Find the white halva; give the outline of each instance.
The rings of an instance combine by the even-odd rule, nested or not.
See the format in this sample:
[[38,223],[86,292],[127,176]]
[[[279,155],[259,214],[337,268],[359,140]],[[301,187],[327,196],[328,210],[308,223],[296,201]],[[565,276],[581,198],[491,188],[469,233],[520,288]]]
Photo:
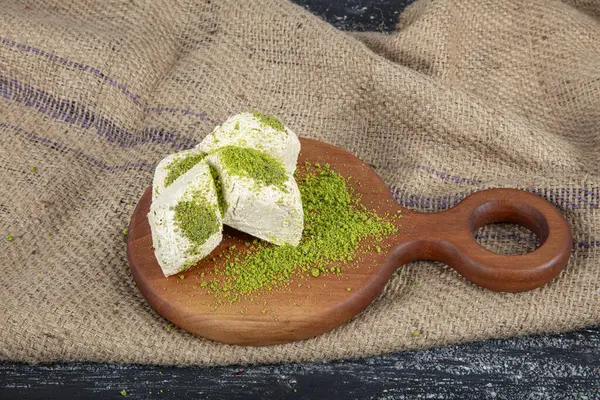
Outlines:
[[[218,204],[218,198],[209,167],[205,161],[201,161],[181,176],[172,184],[153,198],[148,218],[152,233],[152,240],[155,254],[164,275],[169,276],[187,269],[214,250],[222,240],[222,219]],[[218,229],[202,244],[192,243],[178,227],[175,221],[175,208],[180,201],[188,201],[198,194],[204,196],[211,211],[215,213]]]
[[168,155],[159,162],[155,169],[154,177],[152,186],[153,198],[156,197],[162,193],[164,189],[170,186],[166,184],[166,179],[170,172],[170,167],[175,163],[185,158],[191,156],[204,154],[196,148],[195,149],[187,150],[172,154]]
[[[289,172],[294,174],[300,149],[300,143],[298,138],[290,129],[286,127],[282,130],[276,129],[267,124],[253,113],[245,112],[233,116],[229,118],[221,125],[216,127],[195,149],[208,153],[217,149],[230,145],[245,148],[252,148],[266,153],[282,161]],[[274,117],[264,116],[270,118]]]
[[[296,135],[277,120],[262,114],[245,112],[231,117],[211,132],[196,148],[169,155],[159,162],[154,173],[152,202],[148,218],[152,233],[152,241],[156,257],[165,277],[173,275],[187,269],[213,251],[222,240],[222,228],[224,224],[277,245],[289,244],[297,246],[301,238],[303,229],[303,209],[299,190],[293,176],[301,144]],[[261,151],[281,161],[287,172],[287,181],[279,185],[260,185],[251,178],[233,174],[225,168],[220,158],[218,149],[233,146]],[[175,218],[175,208],[179,202],[191,200],[200,192],[214,212],[219,227],[203,244],[192,243],[177,225]],[[226,205],[224,216],[219,212],[218,196],[209,165],[213,166],[218,173],[222,188],[222,197]],[[172,175],[172,170],[182,172],[178,162],[193,156],[206,156],[189,170],[178,177]]]
[[223,223],[234,228],[277,245],[290,244],[294,246],[299,244],[303,229],[303,211],[300,193],[292,173],[287,173],[288,179],[280,186],[268,185],[261,185],[248,177],[241,177],[233,174],[226,169],[217,150],[208,155],[207,160],[218,171],[226,207],[223,217]]

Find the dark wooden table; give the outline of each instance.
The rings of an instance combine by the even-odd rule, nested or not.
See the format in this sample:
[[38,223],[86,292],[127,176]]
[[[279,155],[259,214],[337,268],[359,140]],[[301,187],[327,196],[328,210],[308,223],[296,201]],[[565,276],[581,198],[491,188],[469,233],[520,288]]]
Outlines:
[[238,366],[205,368],[193,367],[162,367],[81,363],[57,364],[34,366],[12,363],[0,363],[0,399],[89,399],[122,398],[120,391],[125,390],[129,399],[232,399],[236,398],[257,399],[277,399],[281,398],[304,399],[409,399],[418,398],[441,399],[600,399],[600,329],[596,328],[567,334],[524,337],[506,340],[494,340],[427,350],[410,351],[372,358],[324,363],[273,365],[242,367]]
[[[323,363],[202,368],[196,367],[161,367],[88,363],[64,363],[41,365],[0,362],[0,399],[88,399],[123,398],[121,392],[131,399],[219,399],[223,398],[270,399],[289,398],[296,399],[345,399],[349,398],[382,399],[410,399],[417,398],[440,399],[600,399],[600,326],[566,334],[521,337],[507,340],[493,340],[435,349],[402,352],[379,357]],[[388,31],[393,29],[397,16],[411,0],[293,0],[341,29],[359,31]]]

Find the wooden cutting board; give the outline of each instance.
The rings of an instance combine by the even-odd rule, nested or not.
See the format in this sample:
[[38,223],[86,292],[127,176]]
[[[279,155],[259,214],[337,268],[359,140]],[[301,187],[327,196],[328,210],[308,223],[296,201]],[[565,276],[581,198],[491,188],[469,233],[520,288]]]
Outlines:
[[[372,252],[360,256],[357,264],[345,269],[343,273],[295,281],[287,288],[276,290],[230,305],[215,306],[214,298],[199,286],[201,273],[215,268],[210,259],[235,244],[237,249],[243,249],[250,236],[226,227],[223,241],[211,255],[180,276],[164,277],[154,255],[147,216],[151,202],[151,188],[147,189],[138,203],[130,222],[128,238],[128,257],[133,276],[141,293],[158,313],[179,327],[205,338],[225,343],[241,345],[271,345],[310,338],[338,327],[359,313],[379,294],[396,269],[409,262],[417,260],[434,260],[446,263],[475,284],[496,291],[518,292],[534,289],[553,279],[566,265],[571,254],[572,238],[569,224],[554,206],[540,197],[520,190],[510,189],[494,189],[482,191],[467,197],[458,205],[443,212],[419,213],[401,208],[393,199],[388,188],[371,167],[344,150],[315,140],[301,139],[302,148],[298,163],[327,163],[342,176],[352,177],[351,186],[360,194],[365,205],[380,214],[401,212],[403,217],[397,220],[398,232],[377,245],[383,250],[379,253],[372,247]],[[492,222],[506,222],[522,225],[536,234],[541,244],[534,252],[517,256],[496,254],[480,246],[473,237],[475,230]]]

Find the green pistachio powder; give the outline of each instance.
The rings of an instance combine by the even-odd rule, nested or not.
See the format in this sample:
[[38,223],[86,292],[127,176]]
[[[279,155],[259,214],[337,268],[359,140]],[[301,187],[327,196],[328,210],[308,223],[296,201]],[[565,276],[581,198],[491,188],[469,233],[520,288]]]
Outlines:
[[[213,278],[204,277],[200,287],[206,288],[218,298],[226,300],[232,303],[239,300],[242,296],[289,285],[293,276],[311,276],[316,277],[333,273],[338,274],[342,273],[339,265],[346,265],[356,258],[360,240],[370,237],[378,241],[397,231],[397,227],[391,222],[382,218],[360,204],[360,198],[349,188],[345,179],[326,165],[322,166],[307,166],[307,174],[298,182],[303,204],[305,225],[302,240],[296,248],[290,245],[276,246],[255,241],[254,245],[248,246],[250,251],[236,255],[232,261],[230,253],[225,255],[227,261],[222,269],[215,267]],[[330,266],[336,262],[337,267]]]
[[168,170],[167,176],[166,176],[164,181],[165,187],[170,186],[175,180],[188,171],[198,163],[206,157],[207,153],[192,153],[185,156],[175,160],[168,165],[166,169]]
[[219,229],[219,225],[215,209],[208,201],[201,191],[198,190],[191,194],[191,199],[180,201],[174,208],[174,214],[175,224],[189,240],[194,245],[200,246],[205,243],[207,239]]
[[259,188],[266,186],[274,186],[284,191],[284,185],[288,178],[288,174],[282,162],[266,153],[250,148],[243,148],[235,146],[226,146],[216,150],[224,169],[231,175],[241,177],[251,178]]
[[[174,208],[174,217],[176,226],[188,239],[192,245],[188,250],[188,254],[192,254],[196,251],[196,247],[203,245],[219,228],[219,224],[214,208],[199,189],[191,194],[189,200],[180,201]],[[167,167],[168,173],[165,179],[165,186],[169,186],[179,177],[188,171],[205,158],[207,154],[203,153],[190,154],[175,160]],[[220,181],[216,173],[211,166],[211,174],[217,190],[219,211],[223,214],[225,208]],[[191,266],[192,261],[184,264],[180,270],[184,270]]]
[[264,114],[259,112],[253,112],[252,114],[263,126],[267,126],[272,128],[278,131],[286,132],[284,124],[280,120],[273,116]]
[[[227,260],[223,268],[214,267],[215,278],[201,276],[203,280],[199,287],[206,288],[217,297],[233,303],[245,295],[289,285],[293,276],[316,276],[341,273],[340,265],[345,265],[355,260],[360,240],[369,237],[379,241],[398,230],[393,223],[384,219],[360,204],[360,198],[349,188],[345,179],[327,166],[306,163],[306,175],[298,181],[304,212],[304,225],[303,237],[299,245],[295,247],[290,245],[276,246],[255,240],[253,244],[247,243],[248,251],[238,254],[230,261],[232,249],[225,256]],[[259,186],[274,186],[282,189],[288,177],[283,163],[271,156],[257,150],[232,146],[226,146],[218,150],[223,166],[231,175],[251,178]],[[213,208],[201,192],[197,191],[187,200],[179,202],[175,207],[175,224],[193,244],[201,245],[218,230],[218,221]],[[203,159],[207,154],[191,154],[173,162],[165,179],[165,186],[169,185]],[[252,114],[263,124],[285,133],[285,127],[277,118],[256,112]],[[217,169],[210,167],[219,197],[219,208],[222,214],[226,208]],[[335,263],[339,266],[327,266]]]

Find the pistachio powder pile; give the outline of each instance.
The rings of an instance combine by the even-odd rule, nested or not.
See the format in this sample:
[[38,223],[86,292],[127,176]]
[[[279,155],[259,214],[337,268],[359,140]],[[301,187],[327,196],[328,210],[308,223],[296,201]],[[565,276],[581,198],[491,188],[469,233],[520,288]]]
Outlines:
[[284,125],[280,120],[273,116],[257,112],[253,112],[253,114],[263,125],[268,126],[278,131],[282,132],[286,132],[286,129]]
[[250,148],[242,148],[235,146],[226,146],[216,151],[223,163],[223,166],[233,175],[241,178],[248,177],[252,179],[257,187],[266,186],[273,186],[285,190],[283,185],[288,179],[288,175],[283,163],[266,153]]
[[295,170],[300,147],[300,143],[296,135],[276,117],[258,112],[243,112],[229,118],[216,128],[197,146],[197,150],[206,153],[228,146],[233,146],[253,149],[267,154],[283,162],[287,170],[292,174]]
[[239,252],[232,258],[233,251],[224,255],[227,260],[222,268],[215,267],[214,272],[209,275],[202,272],[200,288],[206,288],[218,299],[222,299],[232,303],[243,297],[289,285],[292,277],[316,277],[333,273],[340,274],[345,266],[349,266],[356,259],[361,240],[370,238],[379,243],[387,236],[397,231],[397,226],[391,221],[401,215],[384,218],[365,208],[360,202],[360,198],[348,185],[346,180],[327,165],[323,165],[306,163],[303,176],[298,182],[304,208],[304,216],[305,226],[302,239],[297,247],[289,245],[275,246],[255,241],[246,245],[248,252]]
[[194,166],[205,158],[207,154],[205,153],[191,153],[181,157],[177,159],[167,167],[168,173],[164,180],[164,186],[167,187],[171,185],[175,180],[188,171]]
[[174,209],[175,224],[192,243],[201,244],[205,242],[219,227],[219,222],[212,208],[204,195],[199,190],[192,194],[191,199],[178,202]]

